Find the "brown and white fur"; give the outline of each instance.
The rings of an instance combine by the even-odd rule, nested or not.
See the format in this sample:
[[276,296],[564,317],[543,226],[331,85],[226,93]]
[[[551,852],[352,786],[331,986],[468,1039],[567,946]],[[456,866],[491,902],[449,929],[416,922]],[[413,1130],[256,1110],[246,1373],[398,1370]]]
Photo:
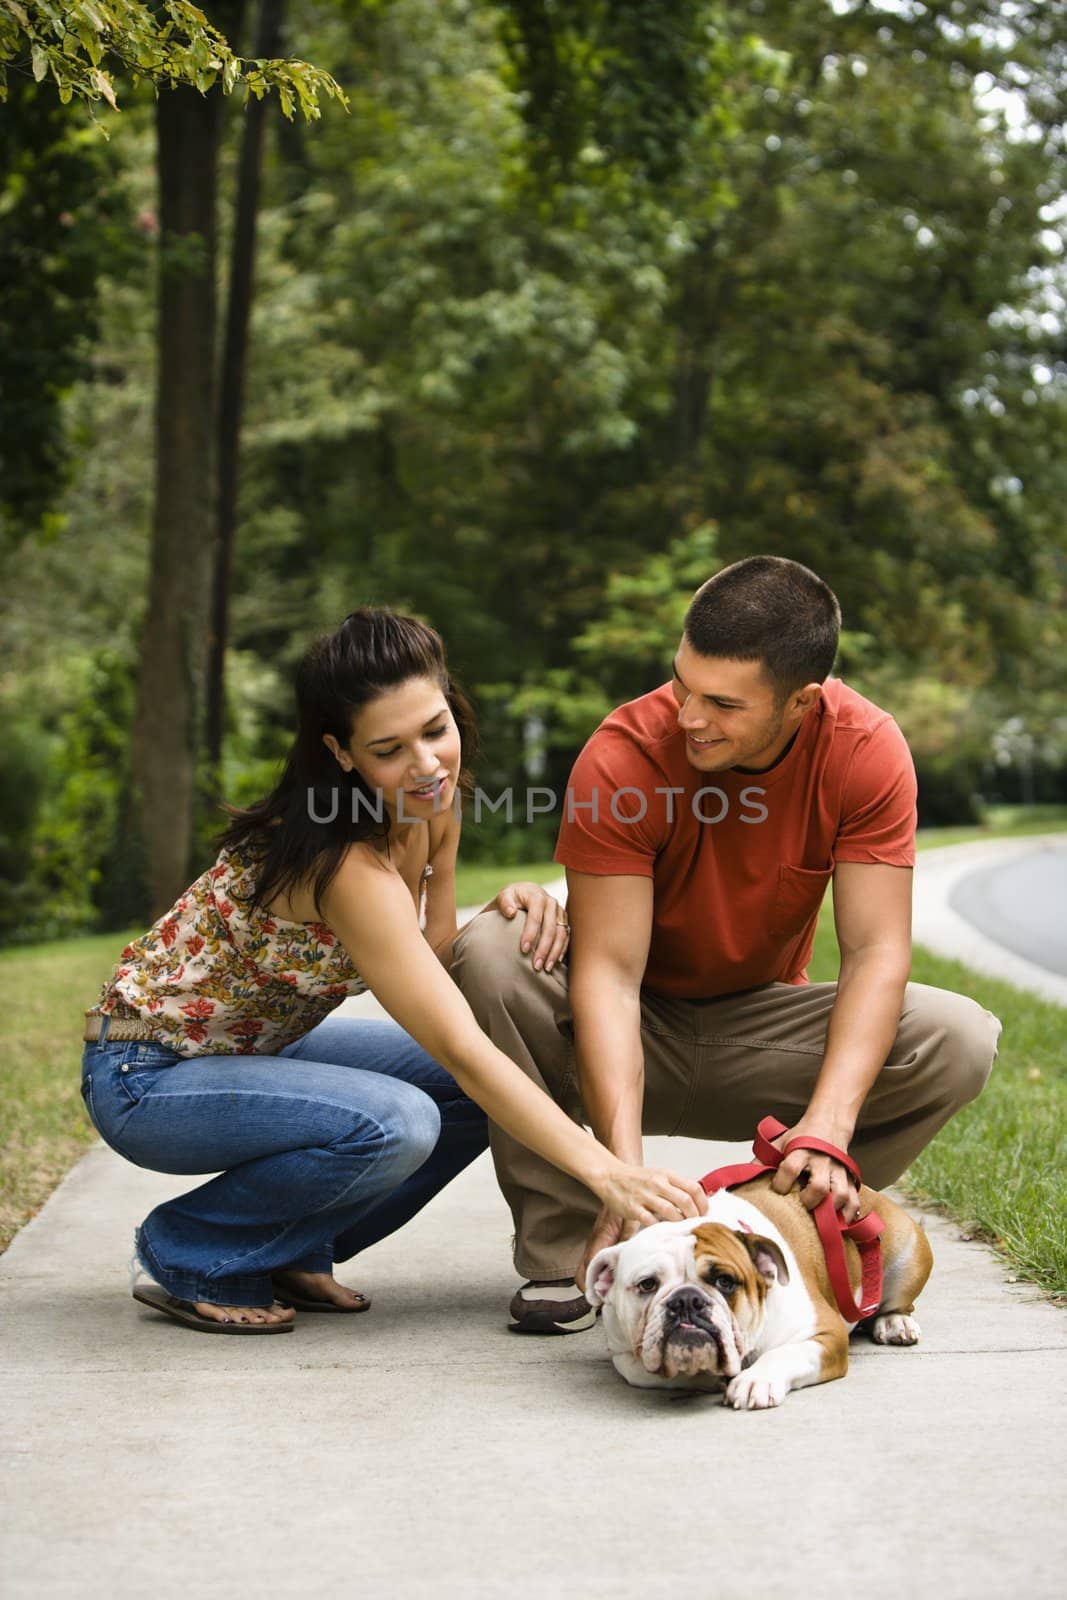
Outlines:
[[[815,1222],[794,1191],[783,1196],[773,1192],[769,1175],[711,1197],[706,1217],[647,1227],[622,1244],[603,1249],[590,1262],[585,1293],[591,1304],[604,1306],[604,1324],[615,1367],[630,1384],[643,1387],[724,1389],[724,1403],[739,1410],[778,1406],[790,1390],[839,1378],[847,1371],[850,1328],[836,1307]],[[861,1191],[862,1215],[875,1208],[882,1218],[883,1294],[877,1312],[862,1326],[877,1344],[915,1345],[921,1330],[911,1313],[933,1265],[927,1236],[900,1206],[887,1197],[864,1187]],[[848,1267],[854,1291],[860,1282],[859,1252],[846,1240]]]

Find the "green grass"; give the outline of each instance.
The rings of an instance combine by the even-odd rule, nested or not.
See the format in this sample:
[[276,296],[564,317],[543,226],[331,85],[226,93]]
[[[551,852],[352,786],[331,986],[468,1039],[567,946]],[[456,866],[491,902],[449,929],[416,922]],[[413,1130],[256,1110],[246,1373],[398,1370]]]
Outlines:
[[[988,1240],[1024,1276],[1056,1296],[1067,1296],[1067,1050],[1067,1010],[916,946],[911,969],[915,981],[967,994],[1000,1018],[1003,1028],[997,1062],[983,1095],[951,1120],[911,1167],[901,1185],[910,1196],[954,1216],[974,1236]],[[829,902],[823,908],[809,975],[813,981],[834,981],[837,975],[838,957]]]
[[959,843],[1006,837],[1021,837],[1043,833],[1067,830],[1067,806],[1053,805],[1040,805],[1029,807],[989,807],[984,824],[951,828],[920,829],[917,835],[918,849],[939,848]]
[[480,864],[465,865],[460,863],[457,870],[457,904],[460,908],[474,906],[480,907],[493,899],[500,889],[511,883],[530,881],[542,884],[564,877],[564,868],[551,860],[510,866],[499,866]]
[[[917,947],[911,976],[918,981],[969,994],[999,1017],[1005,1026],[994,1072],[981,1098],[954,1118],[909,1170],[905,1187],[917,1199],[950,1213],[976,1235],[990,1241],[1027,1278],[1059,1296],[1067,1295],[1067,1055],[1067,1011]],[[1025,836],[1067,829],[1067,806],[990,808],[985,826],[921,831],[917,840],[920,849],[990,838]],[[831,923],[824,912],[811,977],[824,979],[836,976],[836,952]]]
[[[915,980],[968,993],[999,1016],[1004,1024],[1000,1055],[987,1089],[979,1100],[959,1114],[909,1170],[906,1185],[915,1198],[948,1211],[970,1231],[990,1240],[1021,1273],[1055,1294],[1067,1294],[1067,1069],[1067,1011],[917,948],[912,969]],[[126,938],[121,932],[0,952],[0,1000],[11,1023],[0,1063],[0,1248],[27,1221],[95,1137],[82,1109],[78,1083],[81,1011],[94,1000]],[[513,867],[463,866],[456,877],[459,905],[483,904],[508,881],[548,881],[560,874],[552,862]],[[1054,815],[1009,815],[982,829],[946,830],[924,837],[924,845],[1043,831],[1067,823],[1067,808]],[[837,956],[829,905],[824,907],[810,976],[817,981],[836,978]]]
[[18,948],[0,953],[0,1007],[10,1020],[0,1066],[0,1250],[32,1215],[96,1136],[84,1111],[80,1094],[82,1012],[96,1000],[101,984],[117,960],[127,935],[113,933]]
[[[120,932],[21,947],[0,952],[0,1007],[10,1023],[0,1060],[0,1251],[32,1216],[96,1137],[83,1108],[80,1091],[82,1013],[96,998],[131,933]],[[461,866],[457,874],[457,898],[459,906],[483,905],[510,881],[548,882],[561,875],[562,869],[550,861],[510,867]]]

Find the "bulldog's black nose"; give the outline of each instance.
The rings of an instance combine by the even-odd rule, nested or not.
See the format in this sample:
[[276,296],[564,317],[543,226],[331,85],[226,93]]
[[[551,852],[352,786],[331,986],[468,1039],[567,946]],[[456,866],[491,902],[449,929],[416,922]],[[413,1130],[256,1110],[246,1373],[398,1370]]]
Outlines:
[[667,1303],[666,1312],[675,1320],[682,1322],[698,1322],[706,1308],[706,1299],[702,1292],[693,1288],[681,1288],[671,1295]]

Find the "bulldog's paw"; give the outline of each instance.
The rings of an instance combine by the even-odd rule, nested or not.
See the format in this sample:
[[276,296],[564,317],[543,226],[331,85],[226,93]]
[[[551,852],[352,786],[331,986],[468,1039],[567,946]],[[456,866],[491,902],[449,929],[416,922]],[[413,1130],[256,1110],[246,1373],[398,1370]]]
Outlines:
[[784,1399],[789,1390],[789,1382],[786,1378],[761,1376],[750,1371],[739,1374],[729,1383],[724,1393],[724,1404],[737,1409],[767,1409],[779,1405]]
[[920,1326],[913,1316],[902,1313],[890,1313],[874,1317],[870,1327],[870,1336],[873,1342],[885,1345],[907,1346],[916,1344],[920,1337]]

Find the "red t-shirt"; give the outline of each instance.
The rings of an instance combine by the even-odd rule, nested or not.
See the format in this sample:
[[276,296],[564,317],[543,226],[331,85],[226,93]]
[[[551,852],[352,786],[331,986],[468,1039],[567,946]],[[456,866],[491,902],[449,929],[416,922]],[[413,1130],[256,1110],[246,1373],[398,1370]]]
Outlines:
[[651,991],[691,1000],[732,993],[770,982],[804,983],[821,902],[837,861],[913,866],[917,784],[908,745],[892,717],[839,681],[828,679],[819,704],[808,713],[785,757],[765,773],[726,771],[701,774],[689,764],[670,683],[618,708],[594,733],[575,762],[564,806],[555,859],[571,869],[594,875],[652,877],[654,885],[653,929],[644,982]]

